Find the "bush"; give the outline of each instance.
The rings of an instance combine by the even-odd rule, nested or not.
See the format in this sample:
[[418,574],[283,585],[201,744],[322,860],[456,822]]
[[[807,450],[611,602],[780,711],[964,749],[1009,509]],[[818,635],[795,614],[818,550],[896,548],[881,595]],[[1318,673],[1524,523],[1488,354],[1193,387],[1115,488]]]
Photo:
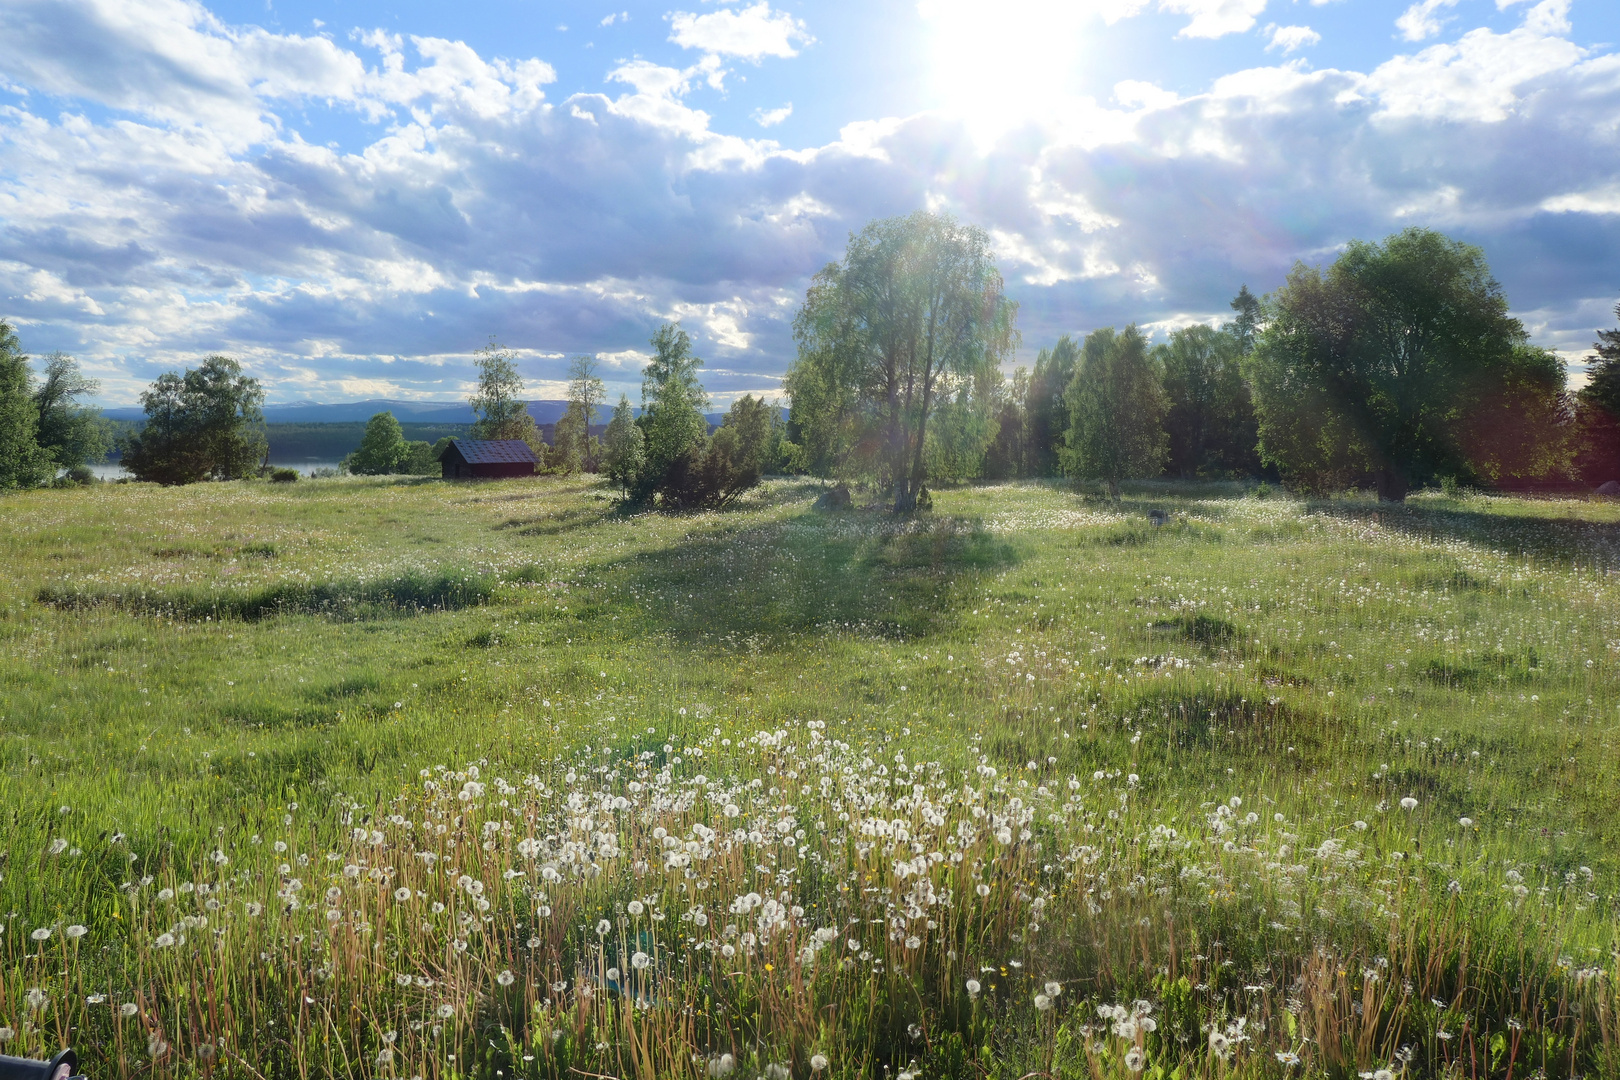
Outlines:
[[298,478],[298,474],[296,470],[289,468],[277,468],[271,471],[269,477],[272,482],[279,483],[288,483],[295,482]]
[[96,477],[93,471],[87,466],[80,464],[68,470],[65,478],[72,483],[83,486],[96,482]]
[[670,464],[661,477],[652,478],[651,490],[663,506],[676,509],[718,509],[727,505],[758,483],[768,462],[772,446],[774,406],[751,396],[745,396],[733,405],[720,428],[710,437],[692,446]]

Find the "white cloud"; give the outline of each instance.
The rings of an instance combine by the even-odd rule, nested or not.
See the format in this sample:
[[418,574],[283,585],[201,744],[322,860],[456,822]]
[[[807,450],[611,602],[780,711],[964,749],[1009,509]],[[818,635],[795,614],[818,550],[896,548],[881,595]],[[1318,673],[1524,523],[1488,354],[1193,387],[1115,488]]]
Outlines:
[[1181,99],[1175,92],[1163,89],[1152,83],[1135,80],[1126,80],[1114,84],[1113,95],[1117,102],[1127,108],[1161,109],[1174,105]]
[[1569,75],[1585,57],[1585,51],[1563,36],[1570,31],[1567,15],[1570,0],[1543,0],[1528,11],[1521,25],[1501,35],[1483,27],[1470,31],[1454,44],[1431,45],[1414,56],[1399,56],[1377,67],[1368,78],[1367,86],[1379,99],[1384,117],[1419,116],[1437,120],[1499,122],[1523,105],[1526,93],[1550,77]]
[[1267,51],[1280,50],[1285,54],[1317,44],[1322,40],[1321,35],[1308,26],[1292,25],[1283,27],[1273,24],[1267,28],[1271,39],[1267,47]]
[[626,11],[615,13],[611,13],[601,19],[599,25],[605,27],[611,27],[617,22],[624,23],[629,21],[631,15]]
[[1192,16],[1189,23],[1179,31],[1178,36],[1196,38],[1218,38],[1229,34],[1246,32],[1253,27],[1259,15],[1265,11],[1268,0],[1160,0],[1160,10]]
[[1541,209],[1554,213],[1579,213],[1605,215],[1620,215],[1620,184],[1612,184],[1607,186],[1557,195],[1544,200],[1540,205]]
[[669,40],[685,48],[694,49],[713,55],[739,58],[757,63],[766,57],[790,58],[799,54],[796,45],[806,45],[814,42],[803,23],[786,12],[773,11],[766,0],[760,1],[741,10],[723,9],[702,15],[676,11],[670,18],[672,30]]
[[[386,385],[390,396],[458,394],[467,376],[466,353],[495,332],[521,350],[533,386],[554,386],[573,352],[612,353],[614,389],[631,392],[651,328],[679,315],[697,338],[715,400],[771,386],[792,355],[790,324],[808,278],[866,221],[930,204],[992,230],[1031,349],[1064,332],[1129,321],[1168,327],[1221,310],[1239,284],[1275,288],[1295,259],[1326,262],[1348,237],[1377,237],[1410,224],[1437,225],[1483,243],[1512,300],[1536,312],[1537,341],[1579,351],[1610,310],[1620,228],[1620,56],[1575,47],[1560,0],[1527,6],[1511,31],[1477,30],[1363,73],[1284,63],[1226,74],[1198,93],[1127,80],[1104,106],[1060,82],[1019,81],[1031,58],[1076,56],[1061,32],[1033,44],[1017,23],[987,51],[1005,64],[964,88],[964,100],[1010,73],[1016,92],[1050,92],[1027,113],[1013,92],[992,102],[1018,121],[956,109],[849,121],[830,144],[789,149],[722,130],[695,100],[724,71],[716,52],[685,68],[636,59],[613,69],[606,91],[545,101],[552,69],[540,59],[497,61],[455,41],[372,32],[334,45],[225,25],[189,4],[16,1],[0,17],[29,55],[0,54],[0,75],[33,93],[0,106],[0,310],[19,323],[30,351],[74,350],[124,402],[159,371],[218,349],[238,355],[282,397],[346,397]],[[288,118],[320,108],[379,120],[344,149],[306,143]],[[1097,5],[1051,24],[1093,42],[1111,10]],[[193,35],[198,73],[168,61],[162,34]],[[967,50],[981,24],[968,20],[946,35]],[[1006,0],[1008,15],[1038,13],[1034,0]],[[77,53],[45,54],[48,43],[69,43]],[[107,70],[79,70],[94,55]]]
[[781,123],[790,117],[793,111],[793,103],[789,102],[780,107],[768,110],[761,108],[754,111],[751,117],[762,127],[770,127]]
[[1437,35],[1443,28],[1444,23],[1437,13],[1444,9],[1454,8],[1459,0],[1420,0],[1406,9],[1396,20],[1396,26],[1402,33],[1404,40],[1415,42]]

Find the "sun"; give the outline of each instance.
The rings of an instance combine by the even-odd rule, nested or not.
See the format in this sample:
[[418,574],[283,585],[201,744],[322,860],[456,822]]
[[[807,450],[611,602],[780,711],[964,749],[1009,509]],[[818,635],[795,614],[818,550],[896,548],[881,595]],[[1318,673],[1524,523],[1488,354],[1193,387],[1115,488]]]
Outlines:
[[1135,0],[998,0],[919,0],[918,11],[929,31],[931,93],[943,111],[962,118],[978,140],[993,142],[1012,129],[1032,123],[1045,127],[1062,126],[1073,113],[1080,97],[1080,81],[1100,25],[1134,13],[1143,5]]

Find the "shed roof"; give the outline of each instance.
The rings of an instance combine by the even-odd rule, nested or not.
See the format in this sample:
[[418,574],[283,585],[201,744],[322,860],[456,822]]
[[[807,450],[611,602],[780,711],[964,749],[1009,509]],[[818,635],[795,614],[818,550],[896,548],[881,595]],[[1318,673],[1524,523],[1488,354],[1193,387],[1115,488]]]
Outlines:
[[538,459],[529,445],[524,440],[480,440],[458,439],[450,442],[440,456],[440,461],[453,450],[468,464],[521,463],[537,463]]

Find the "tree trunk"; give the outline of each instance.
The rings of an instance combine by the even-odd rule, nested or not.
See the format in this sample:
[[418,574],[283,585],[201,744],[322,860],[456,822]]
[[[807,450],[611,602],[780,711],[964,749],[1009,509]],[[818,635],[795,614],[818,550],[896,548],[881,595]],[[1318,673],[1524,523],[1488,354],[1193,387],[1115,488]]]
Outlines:
[[1375,473],[1375,480],[1378,499],[1384,502],[1403,503],[1408,491],[1407,481],[1403,473],[1395,467],[1386,466]]
[[893,509],[896,513],[910,512],[916,509],[916,488],[906,477],[898,477],[895,482],[894,504]]
[[1120,503],[1121,499],[1121,495],[1118,480],[1110,478],[1106,480],[1108,490],[1111,500],[1116,504]]

